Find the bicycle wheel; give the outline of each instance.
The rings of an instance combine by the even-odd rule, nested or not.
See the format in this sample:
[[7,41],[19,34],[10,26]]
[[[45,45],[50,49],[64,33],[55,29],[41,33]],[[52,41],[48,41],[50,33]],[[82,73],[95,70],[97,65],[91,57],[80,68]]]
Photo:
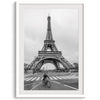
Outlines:
[[50,81],[48,81],[47,86],[49,89],[51,86],[51,85]]

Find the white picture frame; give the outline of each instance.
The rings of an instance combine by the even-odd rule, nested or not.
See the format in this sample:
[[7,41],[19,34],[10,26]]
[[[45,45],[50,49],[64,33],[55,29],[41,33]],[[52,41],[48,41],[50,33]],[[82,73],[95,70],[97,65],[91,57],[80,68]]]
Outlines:
[[[46,3],[42,4],[42,3],[24,2],[17,2],[16,5],[16,97],[84,97],[84,10],[83,12],[84,8],[84,5],[82,4],[76,4],[70,3],[72,4],[68,4],[58,3],[60,4],[54,3]],[[37,90],[33,91],[24,91],[23,88],[23,68],[22,64],[23,66],[23,62],[24,58],[23,60],[24,55],[23,53],[24,43],[23,45],[24,37],[23,30],[23,26],[21,26],[20,22],[22,23],[19,17],[20,17],[20,9],[24,9],[19,7],[21,6],[19,5],[23,5],[23,6],[27,5],[32,6],[32,5],[34,6],[35,4],[35,7],[39,8],[40,5],[44,6],[47,5],[54,6],[52,7],[57,6],[57,8],[59,4],[59,8],[64,7],[67,9],[68,8],[79,9],[79,66],[81,66],[79,72],[79,82],[80,80],[79,84],[79,88],[78,92],[76,91],[65,91],[61,90],[57,91],[54,90],[50,91],[46,91],[42,90],[42,91]]]

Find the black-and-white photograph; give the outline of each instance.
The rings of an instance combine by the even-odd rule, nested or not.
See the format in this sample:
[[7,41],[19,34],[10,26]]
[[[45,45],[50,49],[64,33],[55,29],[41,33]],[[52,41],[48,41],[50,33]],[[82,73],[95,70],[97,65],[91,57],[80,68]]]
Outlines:
[[[72,91],[76,92],[80,89],[79,84],[83,84],[80,78],[79,77],[83,70],[83,65],[81,66],[82,63],[79,63],[83,60],[79,60],[83,57],[80,54],[80,50],[83,49],[79,46],[83,44],[82,43],[80,39],[82,39],[82,18],[79,17],[81,17],[79,8],[71,7],[76,5],[66,5],[65,6],[61,8],[56,5],[43,5],[26,5],[28,4],[21,6],[18,7],[22,10],[19,11],[19,15],[22,16],[19,18],[20,24],[21,22],[19,29],[20,34],[23,34],[21,39],[19,40],[21,41],[23,45],[20,49],[23,54],[23,65],[22,70],[23,77],[21,82],[23,82],[23,90],[26,91],[45,90],[43,91],[49,90],[47,91],[56,90],[61,90]],[[79,5],[79,7],[82,6],[83,5]],[[64,7],[67,6],[69,7]],[[82,9],[81,12],[82,14]]]

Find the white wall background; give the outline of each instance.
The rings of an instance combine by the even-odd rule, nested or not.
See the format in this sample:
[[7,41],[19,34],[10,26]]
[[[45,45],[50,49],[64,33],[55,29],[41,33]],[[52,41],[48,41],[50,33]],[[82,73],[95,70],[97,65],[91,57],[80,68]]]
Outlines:
[[[76,3],[84,3],[84,11],[85,9],[84,18],[84,57],[85,75],[85,100],[100,100],[100,62],[99,64],[100,60],[100,0],[48,0],[49,1],[54,2],[58,1],[57,2],[63,1],[61,2]],[[15,98],[15,18],[14,1],[16,0],[1,0],[0,3],[0,69],[1,67],[0,74],[0,100],[13,100],[17,98]],[[83,100],[83,98],[76,98],[75,100]],[[37,2],[40,1],[42,0],[33,0]],[[75,99],[73,98],[69,99],[68,97],[69,100],[73,100]],[[25,99],[24,97],[24,100],[29,100],[29,98]],[[21,98],[19,98],[17,99],[18,100]],[[47,0],[43,0],[46,1],[48,1]],[[32,97],[31,99],[33,99]]]

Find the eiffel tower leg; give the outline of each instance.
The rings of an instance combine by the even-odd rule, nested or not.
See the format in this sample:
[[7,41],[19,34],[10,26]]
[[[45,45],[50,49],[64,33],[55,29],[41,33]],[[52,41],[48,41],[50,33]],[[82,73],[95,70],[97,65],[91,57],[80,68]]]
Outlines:
[[54,64],[57,70],[61,69],[60,68],[59,62],[55,61],[53,61]]
[[40,71],[41,68],[43,64],[43,61],[39,63],[36,68],[37,72]]
[[60,63],[56,61],[58,67],[58,71],[60,68]]
[[42,64],[43,66],[43,61],[41,62],[34,67],[33,70],[33,74],[39,71],[40,71]]
[[65,69],[65,71],[69,71],[69,66],[66,62],[62,60],[62,64]]

